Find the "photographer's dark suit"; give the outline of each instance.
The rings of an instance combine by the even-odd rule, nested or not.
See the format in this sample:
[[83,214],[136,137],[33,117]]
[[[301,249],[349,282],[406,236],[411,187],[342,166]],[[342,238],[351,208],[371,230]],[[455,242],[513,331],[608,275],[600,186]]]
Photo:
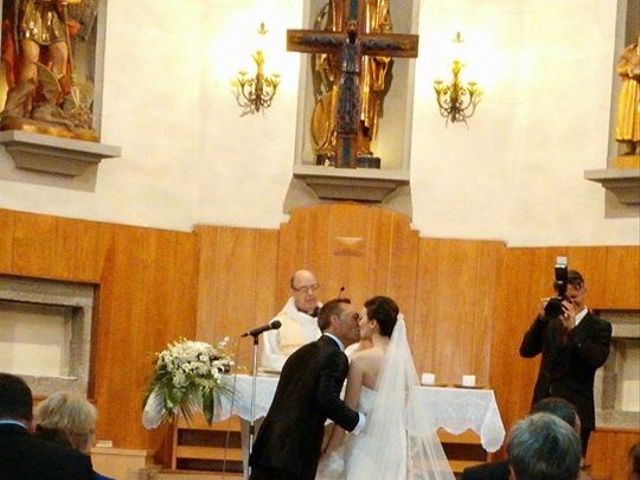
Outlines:
[[565,329],[560,318],[556,317],[546,320],[538,316],[525,334],[520,347],[520,355],[529,358],[542,352],[542,359],[533,397],[532,404],[548,397],[560,397],[572,403],[577,409],[582,425],[583,453],[586,453],[589,435],[595,428],[595,412],[593,391],[595,371],[604,364],[608,356],[612,330],[610,323],[588,312],[575,328],[569,330]]
[[252,468],[251,479],[291,479],[310,480],[314,479],[321,451],[325,421],[329,418],[349,432],[355,428],[359,420],[359,414],[348,408],[340,399],[340,392],[348,370],[348,361],[346,356],[332,338],[323,335],[316,341],[303,346],[291,355],[284,365],[272,404],[256,439],[249,462]]

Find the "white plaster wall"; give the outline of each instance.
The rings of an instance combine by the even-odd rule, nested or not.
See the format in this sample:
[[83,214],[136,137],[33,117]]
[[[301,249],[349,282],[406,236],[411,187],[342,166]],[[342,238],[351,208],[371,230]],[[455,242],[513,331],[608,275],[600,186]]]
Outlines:
[[102,142],[122,146],[123,157],[102,162],[93,188],[76,190],[77,182],[44,175],[16,171],[10,158],[3,150],[0,154],[0,177],[11,180],[0,180],[0,207],[73,217],[147,226],[188,230],[195,221],[195,192],[193,186],[193,166],[201,156],[199,138],[201,121],[200,96],[201,63],[200,59],[201,25],[204,3],[200,0],[171,1],[139,0],[134,3],[124,0],[110,0],[108,6],[102,133]]
[[[512,245],[637,244],[640,233],[639,219],[604,219],[604,192],[600,186],[581,179],[585,169],[604,168],[606,160],[616,0],[428,0],[421,3],[421,55],[417,62],[411,169],[413,224],[424,236],[507,240]],[[282,210],[294,160],[299,54],[284,52],[284,30],[302,25],[302,2],[298,0],[144,0],[109,0],[105,70],[103,142],[122,146],[123,158],[102,162],[93,188],[75,189],[66,184],[18,174],[8,156],[0,151],[0,207],[82,218],[190,231],[195,223],[275,228],[286,218]],[[471,47],[468,72],[485,88],[485,95],[469,125],[445,124],[436,109],[432,88],[433,78],[444,76],[448,40],[460,29]],[[262,115],[240,117],[228,82],[256,42],[254,32],[261,19],[268,24],[267,67],[282,73],[282,85],[272,108]]]

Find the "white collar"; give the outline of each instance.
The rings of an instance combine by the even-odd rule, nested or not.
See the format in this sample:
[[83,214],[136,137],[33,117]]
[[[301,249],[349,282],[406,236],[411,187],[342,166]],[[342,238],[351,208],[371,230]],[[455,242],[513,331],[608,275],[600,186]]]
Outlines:
[[576,327],[587,314],[588,312],[588,310],[585,306],[580,312],[575,315],[575,325]]
[[326,332],[323,332],[323,334],[331,338],[336,341],[341,351],[344,351],[345,348],[343,343],[334,335],[330,333]]

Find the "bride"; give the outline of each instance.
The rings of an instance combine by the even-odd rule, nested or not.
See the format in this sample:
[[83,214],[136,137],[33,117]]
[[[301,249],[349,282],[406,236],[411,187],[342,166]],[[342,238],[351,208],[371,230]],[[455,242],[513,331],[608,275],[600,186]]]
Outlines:
[[346,387],[345,404],[366,414],[367,422],[364,432],[356,436],[347,436],[345,431],[335,426],[319,465],[316,480],[455,480],[434,427],[427,416],[412,400],[413,387],[418,385],[417,375],[407,340],[405,323],[396,303],[390,297],[376,296],[365,302],[359,324],[361,339],[370,340],[373,347],[355,353],[351,361]]

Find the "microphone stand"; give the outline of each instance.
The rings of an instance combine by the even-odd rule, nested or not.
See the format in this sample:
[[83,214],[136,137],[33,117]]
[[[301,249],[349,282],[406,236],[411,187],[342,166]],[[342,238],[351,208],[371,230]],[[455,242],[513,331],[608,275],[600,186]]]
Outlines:
[[252,362],[252,385],[250,406],[251,416],[249,428],[249,434],[248,457],[247,466],[248,474],[246,478],[249,478],[251,471],[251,467],[249,463],[250,456],[252,452],[255,435],[255,409],[257,385],[257,378],[258,368],[257,370],[258,355],[259,337],[260,333],[252,335],[253,339]]

